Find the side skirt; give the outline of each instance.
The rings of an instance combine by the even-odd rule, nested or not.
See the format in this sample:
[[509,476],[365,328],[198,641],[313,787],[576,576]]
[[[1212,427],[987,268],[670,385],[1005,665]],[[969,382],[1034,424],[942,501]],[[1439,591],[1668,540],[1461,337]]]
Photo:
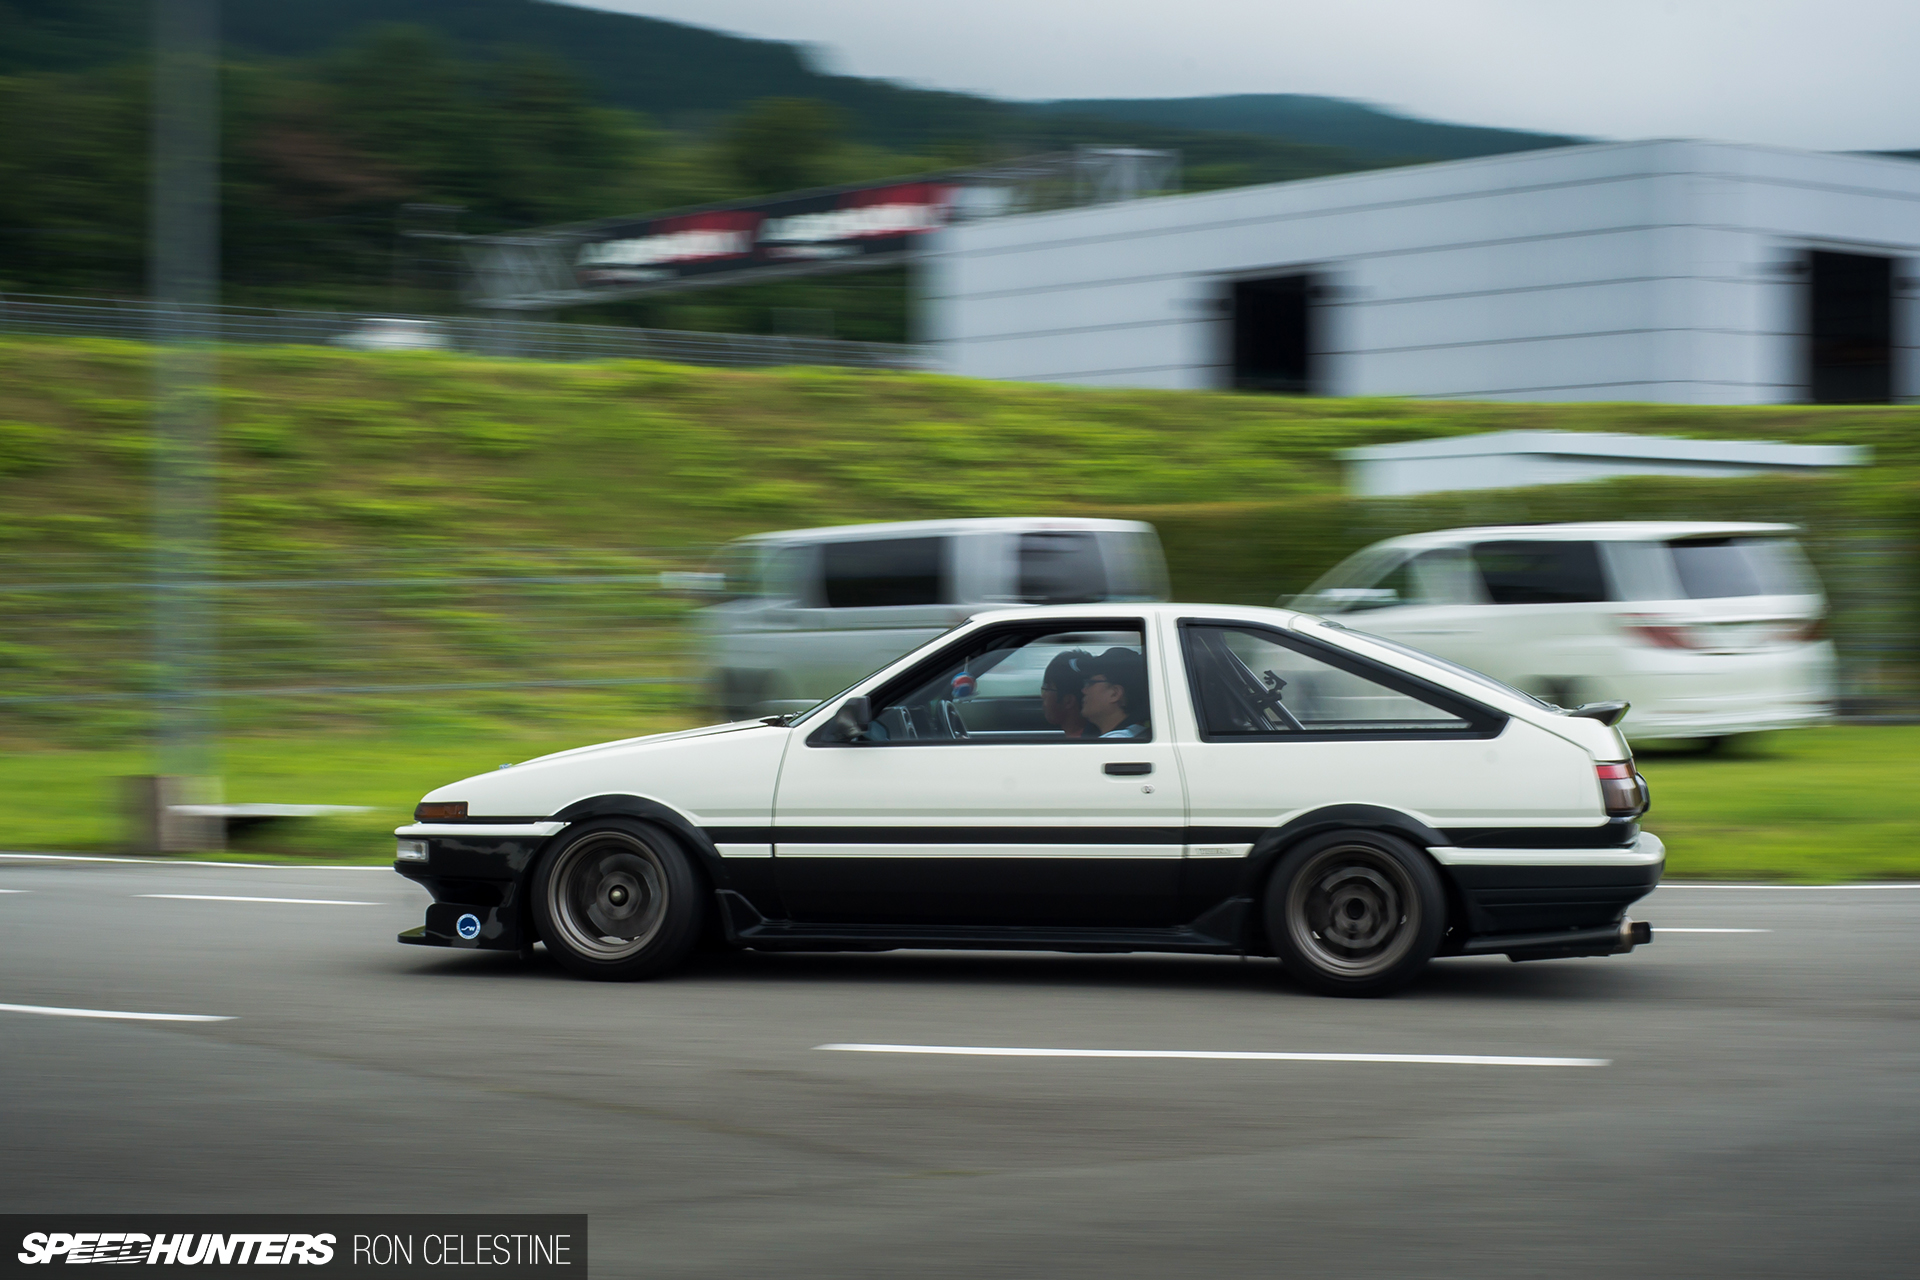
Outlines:
[[741,895],[728,889],[716,891],[721,921],[730,944],[767,951],[878,951],[904,949],[1038,950],[1083,953],[1166,952],[1209,954],[1243,954],[1250,899],[1233,897],[1186,925],[1168,928],[1130,928],[1015,926],[925,926],[807,923],[767,919]]

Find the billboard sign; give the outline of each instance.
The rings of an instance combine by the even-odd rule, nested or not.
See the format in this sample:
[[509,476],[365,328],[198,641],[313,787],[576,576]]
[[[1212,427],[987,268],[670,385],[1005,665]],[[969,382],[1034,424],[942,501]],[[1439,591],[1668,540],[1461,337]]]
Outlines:
[[955,179],[935,178],[799,195],[593,226],[578,241],[572,265],[577,283],[584,290],[630,288],[725,275],[786,274],[781,268],[854,259],[884,260],[910,252],[920,238],[949,224],[961,187]]

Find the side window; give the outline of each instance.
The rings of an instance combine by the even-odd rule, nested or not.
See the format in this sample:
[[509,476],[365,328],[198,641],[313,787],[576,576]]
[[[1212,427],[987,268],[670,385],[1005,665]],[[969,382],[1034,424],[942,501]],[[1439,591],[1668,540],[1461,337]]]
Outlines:
[[946,539],[938,537],[898,539],[873,539],[828,543],[823,547],[822,562],[824,604],[830,608],[866,608],[940,604],[949,600],[946,565]]
[[1261,629],[1193,624],[1184,628],[1189,672],[1196,706],[1204,733],[1210,738],[1246,738],[1327,734],[1392,735],[1470,732],[1478,727],[1460,709],[1442,706],[1306,652]]
[[1480,543],[1473,548],[1473,560],[1485,587],[1487,599],[1496,605],[1573,603],[1603,601],[1608,598],[1596,543],[1585,541],[1522,541]]
[[1105,599],[1108,593],[1107,575],[1096,534],[1083,531],[1046,531],[1020,534],[1018,597],[1022,602],[1036,604],[1082,603]]
[[1070,631],[1029,626],[982,632],[875,691],[871,698],[875,721],[865,740],[868,745],[947,743],[1063,743],[1152,738],[1151,709],[1142,630],[1137,626],[1095,625]]

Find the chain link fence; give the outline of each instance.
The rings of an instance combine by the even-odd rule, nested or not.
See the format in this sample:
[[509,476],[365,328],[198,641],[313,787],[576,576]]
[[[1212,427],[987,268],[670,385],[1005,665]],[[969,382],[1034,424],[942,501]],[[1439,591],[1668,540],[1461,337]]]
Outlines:
[[174,307],[147,301],[0,293],[0,332],[151,340],[160,321],[186,314],[200,322],[196,329],[227,343],[330,345],[363,350],[448,350],[481,355],[563,361],[638,359],[715,367],[760,368],[801,365],[908,370],[932,368],[931,348],[913,345],[862,342],[814,337],[696,332],[483,317],[408,316],[236,306]]

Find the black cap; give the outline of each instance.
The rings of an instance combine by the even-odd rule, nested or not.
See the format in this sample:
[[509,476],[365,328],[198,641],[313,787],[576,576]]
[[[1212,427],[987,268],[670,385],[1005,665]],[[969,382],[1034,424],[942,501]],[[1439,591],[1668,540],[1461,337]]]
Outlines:
[[1123,688],[1126,694],[1129,713],[1139,714],[1145,711],[1147,690],[1147,669],[1143,658],[1136,650],[1115,646],[1079,664],[1082,675],[1090,679],[1095,676],[1103,676]]

